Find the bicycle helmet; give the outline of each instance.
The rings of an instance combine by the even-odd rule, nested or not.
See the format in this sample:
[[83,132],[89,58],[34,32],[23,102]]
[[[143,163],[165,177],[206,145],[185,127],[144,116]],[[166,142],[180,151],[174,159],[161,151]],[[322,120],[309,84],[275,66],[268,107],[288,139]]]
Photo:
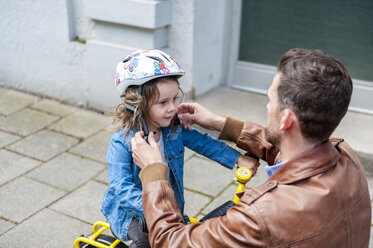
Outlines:
[[183,71],[175,60],[165,53],[159,50],[153,49],[145,50],[137,51],[129,55],[121,62],[119,62],[116,69],[115,86],[121,95],[125,92],[128,87],[132,85],[141,85],[153,79],[161,77],[170,76],[181,76],[186,73]]

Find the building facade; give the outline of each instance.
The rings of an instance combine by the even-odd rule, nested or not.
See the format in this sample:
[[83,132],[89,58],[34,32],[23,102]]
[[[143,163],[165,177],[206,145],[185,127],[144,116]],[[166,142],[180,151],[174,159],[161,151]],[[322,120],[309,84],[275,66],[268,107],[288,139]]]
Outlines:
[[113,86],[116,63],[135,50],[153,48],[164,50],[177,60],[187,74],[181,80],[181,87],[190,98],[203,94],[222,85],[262,93],[266,92],[276,71],[275,65],[281,54],[293,47],[319,48],[341,59],[346,65],[354,79],[354,95],[350,108],[364,112],[373,113],[373,59],[372,17],[367,13],[372,13],[373,7],[369,0],[350,1],[346,0],[313,1],[311,5],[306,1],[285,0],[281,1],[269,0],[123,0],[24,0],[10,1],[0,0],[0,50],[0,86],[18,89],[53,98],[73,104],[106,111],[118,103],[119,97]]

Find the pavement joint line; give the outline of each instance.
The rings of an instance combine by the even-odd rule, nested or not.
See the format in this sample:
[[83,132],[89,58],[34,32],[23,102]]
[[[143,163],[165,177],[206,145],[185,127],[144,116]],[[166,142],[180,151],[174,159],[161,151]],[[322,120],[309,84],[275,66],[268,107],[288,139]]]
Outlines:
[[79,221],[90,225],[92,225],[95,223],[87,222],[87,221],[76,217],[57,210],[47,207],[45,208],[47,209],[54,212],[65,216]]
[[[55,114],[51,112],[44,111],[40,109],[30,107],[34,104],[36,103],[33,103],[33,104],[26,107],[25,108],[35,111],[45,114],[60,118],[60,119],[64,117],[62,116],[60,116]],[[57,121],[59,120],[55,120],[53,123]],[[50,123],[49,125],[51,125]]]
[[0,188],[9,183],[19,178],[24,177],[28,178],[29,179],[33,179],[27,176],[26,175],[30,172],[42,166],[44,164],[42,163],[38,165],[31,169],[30,169],[23,173],[9,180],[2,184],[0,184]]
[[91,179],[94,181],[105,185],[108,186],[108,183],[107,183],[96,178],[93,178],[95,179]]
[[[9,146],[10,146],[14,144],[19,141],[20,141],[20,139],[16,139],[16,140],[10,143],[9,143],[6,145],[2,147],[0,147],[0,151],[2,149],[9,151],[11,150],[6,149],[8,145]],[[22,137],[18,137],[21,138],[22,140]],[[26,155],[21,155],[24,156]]]
[[66,136],[77,139],[80,142],[76,143],[79,144],[85,140],[86,139],[88,138],[77,137],[70,134],[67,134],[63,132],[51,129],[49,127],[45,127],[44,129],[52,132],[60,134]]
[[[38,99],[34,102],[28,104],[17,110],[13,112],[8,115],[6,115],[6,117],[11,116],[21,111],[26,108],[28,108],[32,105],[40,101],[39,98],[39,97],[36,98]],[[13,90],[19,93],[28,94],[29,94],[29,93],[22,91]],[[34,94],[33,96],[35,96]]]
[[[45,126],[40,129],[38,129],[24,136],[20,134],[15,133],[8,131],[7,132],[11,134],[17,135],[24,139],[25,138],[29,137],[30,136],[34,135],[44,130],[53,131],[57,133],[59,133],[53,130],[50,130],[48,129],[49,125],[47,125]],[[70,135],[70,137],[72,137],[78,139],[80,138],[75,137]],[[4,130],[0,128],[1,131],[5,131]],[[66,134],[62,134],[67,136],[69,135]],[[50,124],[51,126],[54,122]]]
[[[104,169],[102,170],[93,176],[84,181],[83,182],[83,183],[77,186],[71,190],[66,192],[66,195],[62,196],[49,204],[48,206],[47,204],[47,207],[51,206],[53,204],[63,198],[66,197],[76,191],[84,186],[92,180],[94,180],[94,177],[96,177],[106,169]],[[107,186],[106,184],[99,181],[96,183],[100,183],[103,184]]]
[[[27,175],[23,176],[29,179],[45,185],[53,188],[64,192],[66,193],[65,195],[60,198],[62,198],[70,194],[75,191],[79,188],[86,184],[91,180],[92,180],[105,170],[107,169],[105,168],[103,169],[91,177],[85,180],[80,184],[72,189],[73,190],[68,190],[62,189],[56,186],[52,185],[49,184],[34,178],[26,176]],[[105,184],[101,182],[100,182],[98,183]],[[52,205],[55,201],[51,203]],[[38,166],[39,167],[43,165]],[[35,167],[34,169],[36,169]]]
[[[27,217],[21,221],[20,222],[16,222],[17,224],[2,234],[0,236],[4,235],[5,234],[16,227],[21,224],[27,220],[31,218],[42,211],[47,208],[51,210],[49,207],[58,201],[62,199],[73,192],[73,191],[70,192],[58,198],[54,201],[43,207],[31,214]],[[85,185],[88,181],[85,183],[84,183]],[[78,186],[76,189],[79,188]],[[1,217],[0,215],[1,218],[5,218],[3,217]],[[16,221],[11,221],[14,222]]]
[[55,129],[50,129],[49,125],[44,128],[44,129],[57,133],[70,137],[75,138],[79,140],[80,141],[69,149],[71,149],[84,141],[91,138],[95,135],[103,131],[107,131],[105,130],[107,127],[102,128],[97,131],[86,137],[80,137],[74,136],[70,134],[65,133],[61,131],[53,130]]
[[[199,214],[203,214],[202,211],[211,203],[226,191],[231,185],[235,185],[233,180],[231,183],[226,186],[219,192],[215,198],[210,200],[211,201],[207,203],[204,207],[200,209]],[[232,201],[234,197],[233,195],[232,199]]]
[[[45,114],[56,116],[61,117],[59,118],[63,118],[70,114],[70,113],[67,114],[62,116],[58,115],[55,114],[55,113],[47,111],[46,110],[33,107],[32,106],[32,105],[36,104],[35,103],[33,104],[27,108],[41,112]],[[66,106],[70,106],[72,105],[68,105]]]
[[185,187],[184,188],[184,189],[194,193],[198,193],[199,194],[210,198],[214,198],[215,197],[202,192],[200,192],[196,190]]
[[48,184],[48,183],[41,181],[35,178],[30,177],[26,175],[24,175],[24,177],[31,180],[47,186],[58,190],[61,191],[66,192],[64,193],[69,193],[69,191],[64,189],[62,189],[56,186]]
[[68,153],[74,156],[81,157],[79,158],[85,159],[98,163],[105,165],[106,165],[106,162],[104,162],[88,157],[84,155],[81,155],[81,154],[70,151],[71,149],[72,149],[76,146],[72,147],[71,147],[68,152],[67,150],[66,153]]
[[16,154],[30,159],[35,160],[39,162],[44,163],[51,160],[52,159],[44,161],[37,158],[32,157],[28,155],[20,153],[20,152],[13,150],[12,150],[7,146],[3,148],[5,150],[9,152],[15,153]]
[[12,135],[15,135],[21,138],[25,138],[28,136],[24,136],[20,134],[7,130],[4,129],[0,127],[0,131],[6,132]]
[[2,216],[0,216],[0,219],[5,221],[8,222],[9,222],[16,225],[19,224],[19,223],[10,219],[6,218]]
[[98,180],[94,179],[101,174],[103,172],[107,170],[106,166],[105,168],[104,168],[97,173],[91,177],[90,178],[89,180],[94,180],[98,182],[107,186],[107,184]]
[[21,134],[14,133],[10,131],[6,130],[2,130],[0,126],[0,129],[1,131],[12,135],[17,136],[20,138],[24,138],[26,136],[19,135]]
[[29,155],[23,154],[16,151],[12,150],[8,148],[5,149],[8,151],[13,152],[19,155],[21,155],[28,158],[39,161],[43,163],[45,163],[53,159],[66,152],[68,151],[66,150],[65,150],[57,154],[49,159],[44,161],[45,160],[41,160],[37,158],[33,157]]
[[[222,166],[220,163],[214,160],[208,158],[198,153],[196,153],[196,158],[204,159],[204,160],[212,162],[210,161],[212,161]],[[224,166],[223,167],[227,169],[232,170],[235,168],[233,167],[232,169],[228,168]],[[234,167],[235,165],[236,165],[235,163]]]

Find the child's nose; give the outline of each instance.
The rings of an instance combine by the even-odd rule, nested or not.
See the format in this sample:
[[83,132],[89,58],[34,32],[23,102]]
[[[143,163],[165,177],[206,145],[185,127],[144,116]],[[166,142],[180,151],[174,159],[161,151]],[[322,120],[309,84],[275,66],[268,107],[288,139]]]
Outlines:
[[169,110],[168,111],[170,112],[178,110],[177,109],[178,104],[176,102],[172,102],[174,103],[170,104]]

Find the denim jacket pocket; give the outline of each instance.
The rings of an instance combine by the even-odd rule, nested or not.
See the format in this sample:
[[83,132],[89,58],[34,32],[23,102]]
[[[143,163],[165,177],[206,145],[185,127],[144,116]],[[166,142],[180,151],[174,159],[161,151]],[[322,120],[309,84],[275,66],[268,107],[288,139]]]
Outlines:
[[172,149],[172,153],[175,158],[179,158],[183,156],[185,151],[185,149],[183,145],[179,145],[181,146],[178,146]]

